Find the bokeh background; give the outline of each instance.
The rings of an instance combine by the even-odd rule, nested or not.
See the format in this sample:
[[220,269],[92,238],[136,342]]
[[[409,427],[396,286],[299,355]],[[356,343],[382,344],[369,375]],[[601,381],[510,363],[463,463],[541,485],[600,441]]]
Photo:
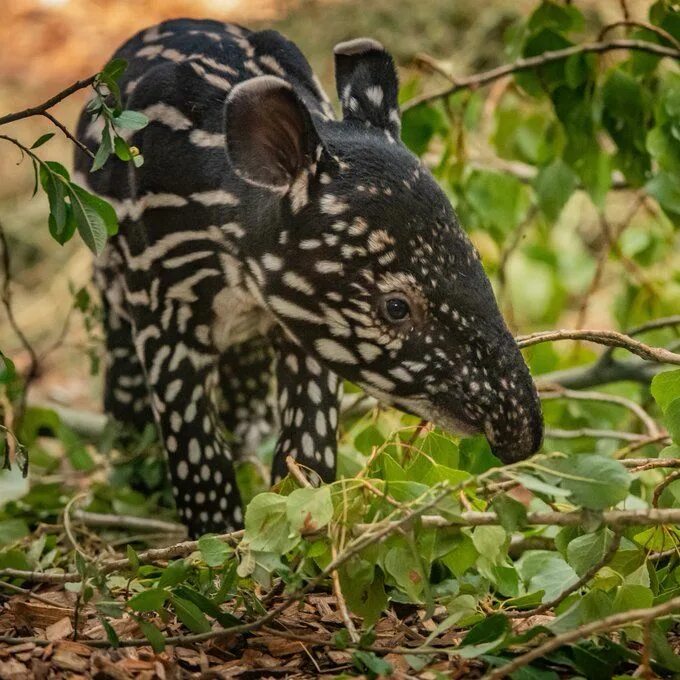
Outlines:
[[[379,39],[394,53],[402,74],[402,83],[411,92],[443,85],[436,75],[424,73],[420,54],[431,55],[452,72],[461,75],[476,72],[508,61],[502,36],[515,20],[536,8],[535,0],[200,0],[4,0],[0,25],[0,115],[39,103],[76,80],[98,71],[121,42],[138,30],[164,19],[182,16],[207,17],[280,30],[300,45],[329,91],[333,94],[332,46],[337,42],[366,34]],[[73,305],[73,291],[89,284],[92,257],[78,238],[61,247],[52,240],[47,229],[47,201],[42,193],[32,198],[32,172],[13,147],[4,143],[0,148],[0,219],[9,239],[13,279],[12,294],[18,323],[41,354],[47,352],[32,396],[78,407],[99,408],[99,378],[91,375],[85,352],[97,354],[97,327],[87,329],[79,312],[71,314],[66,329],[64,324]],[[597,214],[588,198],[577,191],[561,215],[559,227],[553,231],[555,251],[544,257],[559,257],[558,264],[541,262],[541,254],[514,253],[508,263],[502,301],[504,310],[516,331],[528,332],[537,328],[581,326],[616,328],[616,299],[623,279],[631,275],[621,264],[613,261],[585,309],[581,301],[595,272],[598,228]],[[489,145],[495,123],[494,107],[508,81],[494,84],[482,110],[478,138],[470,134],[469,155],[476,162],[491,164],[498,161]],[[613,1],[579,0],[579,7],[586,12],[590,31],[618,18],[620,5]],[[497,273],[504,254],[498,243],[480,229],[471,234],[491,274]],[[633,253],[646,246],[645,235],[655,214],[642,211],[628,228],[623,247]],[[5,127],[3,131],[29,143],[52,128],[47,120],[37,117]],[[28,360],[0,312],[0,348],[23,369]],[[72,129],[86,94],[82,91],[53,109],[57,118]],[[70,165],[72,148],[60,133],[43,150],[43,156]],[[627,212],[632,199],[624,193],[608,205],[612,219]],[[633,18],[644,19],[651,2],[632,0],[627,4]],[[433,162],[441,153],[434,142]],[[645,275],[654,278],[653,268]]]

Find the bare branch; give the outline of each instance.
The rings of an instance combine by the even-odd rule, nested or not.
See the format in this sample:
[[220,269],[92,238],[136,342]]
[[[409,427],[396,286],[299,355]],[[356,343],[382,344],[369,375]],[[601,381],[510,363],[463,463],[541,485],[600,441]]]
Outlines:
[[634,50],[680,60],[680,50],[656,44],[648,41],[625,39],[620,39],[607,42],[595,42],[572,46],[560,50],[548,51],[533,57],[519,59],[513,63],[504,65],[478,74],[459,79],[449,87],[435,92],[414,97],[402,106],[402,111],[406,111],[419,105],[449,96],[463,89],[474,89],[514,73],[536,68],[552,62],[564,60],[574,55],[589,53],[603,53],[618,50]]
[[[628,526],[653,526],[669,524],[675,524],[680,522],[680,509],[661,509],[649,508],[636,510],[614,510],[604,511],[601,516],[602,524],[613,528]],[[423,527],[478,526],[499,526],[501,522],[495,512],[462,512],[460,518],[450,519],[437,515],[424,515],[421,520]],[[588,521],[587,513],[578,511],[570,512],[553,512],[532,512],[527,514],[527,524],[538,526],[548,525],[563,526],[578,526]],[[359,523],[353,526],[353,531],[359,535],[371,528],[371,524]]]
[[59,93],[55,95],[41,104],[34,107],[31,107],[19,112],[13,113],[0,117],[0,125],[2,125],[26,118],[38,115],[44,115],[45,112],[60,102],[76,92],[92,85],[95,81],[98,74],[95,74],[86,79],[77,81]]
[[608,330],[576,330],[564,329],[560,330],[539,332],[524,336],[520,336],[516,338],[518,345],[522,348],[545,342],[561,340],[583,340],[599,344],[626,349],[646,360],[669,364],[680,365],[680,355],[663,348],[655,348],[638,341],[631,337],[620,332]]

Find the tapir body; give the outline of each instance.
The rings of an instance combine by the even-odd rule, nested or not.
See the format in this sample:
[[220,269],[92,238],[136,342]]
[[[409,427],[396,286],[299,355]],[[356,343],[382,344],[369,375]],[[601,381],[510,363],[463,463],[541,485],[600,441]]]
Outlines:
[[[216,21],[182,19],[165,22],[136,35],[115,53],[129,62],[121,83],[125,108],[145,113],[150,123],[128,140],[145,156],[141,168],[115,159],[90,175],[88,157],[79,151],[75,166],[91,189],[113,204],[121,226],[97,261],[95,279],[103,297],[106,349],[105,408],[112,417],[139,428],[155,419],[167,454],[176,504],[192,535],[241,527],[243,518],[233,461],[274,430],[278,434],[273,467],[274,480],[286,474],[287,455],[326,481],[334,479],[342,379],[353,382],[381,401],[459,432],[486,434],[494,452],[505,462],[522,459],[539,449],[543,433],[540,406],[530,374],[502,318],[480,261],[442,191],[419,160],[401,143],[397,77],[392,58],[376,40],[356,39],[335,47],[337,89],[343,113],[340,120],[298,47],[274,31],[256,32]],[[103,126],[83,112],[77,135],[91,150],[96,149]]]

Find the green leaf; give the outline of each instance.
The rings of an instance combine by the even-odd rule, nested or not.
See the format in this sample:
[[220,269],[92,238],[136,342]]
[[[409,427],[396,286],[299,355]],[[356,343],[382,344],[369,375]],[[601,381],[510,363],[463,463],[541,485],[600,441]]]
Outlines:
[[210,631],[211,627],[209,621],[197,606],[192,602],[176,595],[172,594],[171,600],[175,613],[182,623],[193,633],[204,633]]
[[653,594],[650,588],[640,585],[626,585],[619,586],[616,593],[613,604],[613,613],[617,613],[640,608],[648,608],[652,606],[654,598]]
[[526,552],[516,563],[520,575],[526,586],[527,593],[543,592],[542,602],[546,602],[554,599],[568,587],[577,581],[578,577],[574,570],[562,557],[559,553],[539,550]]
[[153,624],[138,618],[137,623],[144,636],[149,642],[153,650],[157,653],[162,652],[165,648],[165,638],[161,631]]
[[385,568],[389,574],[395,581],[401,590],[405,592],[413,602],[418,602],[423,591],[424,583],[424,576],[419,562],[416,558],[412,550],[407,547],[401,545],[391,548],[386,555],[384,561]]
[[118,226],[116,215],[112,207],[104,200],[88,192],[75,184],[69,184],[68,191],[71,200],[71,204],[79,233],[90,250],[97,255],[101,254],[106,242],[107,234],[116,233]]
[[467,534],[461,533],[458,538],[456,546],[453,550],[442,557],[441,560],[449,569],[453,575],[459,578],[476,563],[479,554],[472,539]]
[[521,473],[513,473],[513,478],[521,484],[527,489],[538,493],[550,496],[565,497],[571,495],[570,491],[548,483],[532,475]]
[[524,505],[507,494],[503,493],[495,497],[491,504],[492,508],[499,518],[502,527],[509,533],[522,529],[526,526],[527,515],[527,511]]
[[184,599],[194,603],[201,611],[217,620],[223,627],[230,627],[242,623],[237,617],[227,612],[223,612],[215,601],[205,596],[193,589],[187,586],[181,586],[175,590],[175,594]]
[[391,676],[393,672],[391,664],[379,657],[373,652],[360,650],[356,650],[352,655],[353,661],[360,671],[368,670],[371,673],[379,677]]
[[456,648],[455,653],[464,658],[473,658],[481,655],[493,650],[501,645],[511,629],[509,618],[502,614],[492,614],[473,627],[466,635],[463,639],[460,647]]
[[205,563],[210,567],[217,567],[221,566],[233,555],[233,551],[230,546],[216,536],[212,535],[204,535],[198,539],[198,547]]
[[158,588],[150,588],[131,597],[127,602],[128,606],[135,611],[142,612],[147,612],[154,611],[161,612],[169,594],[166,590]]
[[654,376],[651,385],[651,393],[657,403],[664,413],[674,400],[680,398],[680,369],[675,370],[665,371]]
[[664,211],[673,215],[680,215],[680,179],[674,174],[666,172],[660,172],[645,184],[645,189],[650,195],[656,199]]
[[574,539],[568,544],[567,551],[567,560],[579,576],[583,575],[594,565],[603,558],[613,538],[613,533],[607,529],[601,529],[596,532],[583,535]]
[[68,183],[68,173],[64,167],[57,163],[48,161],[40,164],[40,182],[48,198],[50,213],[50,220],[54,220],[54,230],[57,234],[61,234],[66,227],[68,206],[65,202],[67,184],[62,180],[65,179]]
[[551,164],[542,168],[534,181],[534,188],[537,194],[539,206],[548,219],[553,222],[557,220],[563,208],[577,186],[577,176],[569,166],[560,159],[555,159]]
[[0,521],[0,546],[10,544],[17,541],[30,533],[27,523],[22,519],[17,518],[15,519],[7,519]]
[[113,151],[113,146],[110,129],[108,123],[103,128],[101,141],[91,167],[90,172],[95,172],[103,167]]
[[71,206],[67,203],[64,203],[65,207],[66,217],[65,222],[61,228],[58,227],[57,221],[52,213],[48,216],[48,226],[51,236],[61,245],[63,245],[71,239],[75,233],[77,226]]
[[50,132],[42,135],[31,145],[30,149],[35,149],[41,146],[54,137],[55,133]]
[[129,161],[133,157],[128,144],[122,137],[116,136],[114,140],[114,150],[116,155],[120,160],[125,161]]
[[137,111],[125,110],[118,115],[114,117],[112,122],[116,127],[134,130],[140,130],[147,126],[149,121],[145,115]]
[[478,170],[473,170],[470,175],[465,185],[465,198],[471,207],[479,217],[481,223],[491,231],[494,238],[500,239],[517,227],[526,214],[529,204],[529,198],[526,187],[515,177],[509,174],[494,171]]
[[472,533],[472,539],[474,546],[480,555],[485,557],[491,562],[497,562],[503,558],[503,553],[506,545],[507,537],[505,529],[499,526],[476,526]]
[[252,549],[256,551],[269,552],[280,554],[287,552],[297,544],[299,537],[290,535],[291,531],[287,518],[287,498],[271,492],[267,492],[257,495],[246,508],[245,521],[246,537]]
[[427,105],[423,105],[405,111],[402,117],[402,124],[401,137],[404,144],[416,155],[422,155],[427,149],[431,140],[435,135],[444,133],[446,129],[445,120],[438,108]]
[[101,72],[101,76],[106,79],[116,81],[119,79],[126,69],[128,64],[127,60],[120,58],[114,58],[105,65]]
[[103,616],[99,616],[98,618],[101,624],[105,631],[107,638],[109,642],[113,648],[117,648],[119,646],[120,642],[119,638],[115,630],[108,620]]
[[672,440],[676,443],[680,443],[680,398],[673,400],[667,408],[664,415],[664,421]]
[[532,32],[537,31],[543,28],[548,28],[563,32],[579,30],[583,27],[584,21],[583,14],[573,5],[558,4],[550,0],[543,0],[539,6],[531,15],[528,22],[528,27]]
[[293,530],[299,533],[308,533],[313,532],[327,525],[333,517],[333,506],[330,487],[326,486],[315,488],[303,488],[294,490],[287,498],[286,510],[288,522]]
[[128,559],[130,563],[130,568],[133,574],[136,574],[139,568],[140,564],[139,558],[136,552],[132,546],[129,543],[126,547],[126,554]]
[[175,586],[185,581],[188,575],[188,567],[185,560],[181,559],[172,562],[164,569],[157,584],[158,588],[163,588]]
[[646,137],[648,109],[648,94],[639,81],[620,68],[615,68],[609,74],[602,88],[602,123],[617,146],[616,162],[628,181],[635,186],[641,186],[647,180],[651,165],[651,161],[646,146]]
[[345,564],[339,569],[339,573],[342,592],[351,611],[362,617],[366,626],[373,625],[379,618],[388,603],[387,595],[385,591],[383,575],[379,569],[364,560],[354,559]]
[[602,509],[615,505],[626,498],[632,479],[626,469],[619,461],[603,456],[587,454],[581,454],[562,459],[555,459],[544,464],[560,476],[560,486],[571,491],[573,502],[586,508],[597,510]]

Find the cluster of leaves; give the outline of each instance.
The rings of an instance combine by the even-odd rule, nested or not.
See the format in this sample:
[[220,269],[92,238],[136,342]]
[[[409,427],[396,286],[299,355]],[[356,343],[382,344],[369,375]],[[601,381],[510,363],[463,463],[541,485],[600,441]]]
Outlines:
[[[530,238],[527,246],[521,247],[515,265],[533,285],[519,294],[523,317],[532,322],[555,323],[570,295],[582,295],[593,273],[596,238],[566,240],[554,227],[568,228],[569,218],[561,213],[574,194],[588,196],[595,211],[603,213],[618,202],[621,187],[644,197],[645,206],[655,206],[654,219],[632,225],[622,234],[620,252],[645,268],[663,262],[672,255],[673,234],[680,224],[680,75],[672,60],[633,50],[623,56],[582,52],[532,69],[518,71],[496,97],[490,110],[485,90],[464,89],[448,97],[409,109],[404,116],[404,141],[418,154],[435,153],[435,175],[449,191],[464,226],[470,231],[492,273],[503,264],[501,253],[516,243],[518,230]],[[575,4],[543,0],[532,14],[512,25],[507,34],[507,58],[533,57],[594,40],[597,31]],[[625,289],[616,310],[624,327],[647,315],[650,301],[660,316],[673,311],[680,298],[677,282],[664,271],[671,287],[651,301],[649,291],[635,282]],[[680,40],[680,19],[674,2],[658,0],[649,9],[649,27],[627,27],[628,37],[645,43],[675,48]],[[479,163],[470,149],[489,147],[478,157],[500,159],[495,163]],[[407,100],[419,85],[416,80],[403,90]]]
[[[60,162],[42,160],[35,151],[50,140],[56,133],[50,132],[41,136],[28,148],[12,138],[3,137],[15,145],[31,159],[35,178],[33,196],[41,186],[49,201],[49,213],[48,224],[51,236],[61,245],[70,240],[77,231],[89,249],[97,255],[103,251],[107,237],[117,233],[118,224],[115,212],[109,203],[72,181],[69,172]],[[121,130],[140,130],[148,124],[148,119],[141,113],[123,109],[118,82],[126,67],[125,59],[113,59],[98,75],[93,84],[94,96],[86,108],[94,121],[103,120],[102,140],[93,161],[91,172],[99,170],[114,152],[122,161],[132,161],[138,168],[143,162],[143,157],[135,147],[130,146],[121,134]]]
[[94,86],[95,95],[86,107],[86,111],[91,114],[94,121],[99,119],[103,120],[102,138],[94,159],[91,171],[95,172],[104,166],[111,154],[115,154],[122,161],[132,161],[135,167],[140,167],[144,161],[143,157],[138,148],[130,145],[120,131],[125,130],[135,131],[143,129],[148,123],[148,118],[140,112],[124,109],[122,103],[118,81],[128,65],[125,59],[117,58],[110,61],[98,76]]

